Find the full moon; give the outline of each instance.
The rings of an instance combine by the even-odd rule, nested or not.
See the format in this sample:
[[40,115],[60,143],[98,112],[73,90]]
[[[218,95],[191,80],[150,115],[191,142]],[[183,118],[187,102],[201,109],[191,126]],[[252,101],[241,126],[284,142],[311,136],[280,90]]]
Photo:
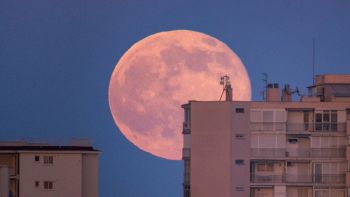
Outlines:
[[129,141],[144,151],[159,157],[172,160],[180,160],[182,156],[183,137],[182,132],[183,110],[180,106],[190,100],[209,101],[218,101],[222,92],[222,87],[219,83],[220,76],[229,75],[233,92],[233,100],[251,100],[251,90],[250,81],[246,70],[240,59],[227,45],[215,38],[202,33],[186,30],[177,30],[153,34],[141,40],[128,49],[116,65],[111,77],[109,87],[109,105],[113,118],[119,129]]

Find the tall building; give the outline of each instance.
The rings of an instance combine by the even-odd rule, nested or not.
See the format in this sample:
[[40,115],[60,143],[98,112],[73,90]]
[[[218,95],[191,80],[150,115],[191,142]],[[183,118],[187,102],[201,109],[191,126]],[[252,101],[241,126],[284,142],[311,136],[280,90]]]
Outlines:
[[0,197],[32,197],[36,196],[45,197],[98,197],[98,156],[100,152],[92,147],[89,143],[79,140],[74,140],[69,146],[57,146],[41,143],[29,143],[24,141],[8,142],[0,142]]
[[309,92],[308,96],[302,96],[299,102],[292,102],[292,91],[287,84],[281,92],[278,84],[269,84],[266,89],[266,100],[262,101],[201,101],[192,101],[183,105],[184,111],[184,122],[183,126],[184,146],[183,150],[184,170],[183,191],[185,197],[250,197],[341,197],[350,196],[350,148],[349,144],[350,128],[350,75],[318,75],[314,85],[308,87]]

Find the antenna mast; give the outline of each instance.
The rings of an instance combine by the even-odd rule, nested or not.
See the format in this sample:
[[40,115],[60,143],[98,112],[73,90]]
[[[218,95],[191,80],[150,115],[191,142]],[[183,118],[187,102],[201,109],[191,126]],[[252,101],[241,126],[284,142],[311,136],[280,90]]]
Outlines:
[[267,92],[268,78],[268,74],[266,73],[262,73],[263,77],[262,81],[263,81],[265,85],[262,96],[264,101],[268,99],[266,99]]
[[313,71],[312,76],[313,74],[312,78],[313,80],[313,85],[315,85],[315,39],[313,39],[313,58],[312,62],[313,60],[312,65]]
[[221,76],[220,81],[220,85],[223,85],[223,90],[219,100],[220,102],[222,98],[224,92],[226,92],[226,97],[225,101],[232,101],[232,89],[231,84],[229,78],[229,76],[225,75],[226,76]]

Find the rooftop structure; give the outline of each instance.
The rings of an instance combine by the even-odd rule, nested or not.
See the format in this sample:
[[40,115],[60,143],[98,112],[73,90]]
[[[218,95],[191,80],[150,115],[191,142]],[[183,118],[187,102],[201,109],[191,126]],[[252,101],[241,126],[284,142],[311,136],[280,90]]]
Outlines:
[[100,152],[92,147],[87,141],[76,140],[67,145],[51,145],[47,143],[32,143],[24,141],[0,141],[0,196],[10,197],[55,196],[93,197],[98,197],[98,156]]
[[315,84],[309,87],[309,95],[301,97],[300,101],[292,102],[291,94],[298,91],[285,86],[281,92],[278,84],[268,84],[266,91],[266,101],[191,101],[183,106],[185,114],[183,128],[184,143],[183,154],[184,165],[183,196],[188,197],[210,197],[214,196],[227,197],[337,197],[350,196],[350,148],[348,140],[350,133],[350,75],[318,75]]

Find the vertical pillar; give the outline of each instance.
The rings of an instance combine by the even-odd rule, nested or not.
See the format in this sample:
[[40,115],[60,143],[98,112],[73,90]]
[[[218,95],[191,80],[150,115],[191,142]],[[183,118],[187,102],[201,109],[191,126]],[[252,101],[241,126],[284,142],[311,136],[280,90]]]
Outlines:
[[9,196],[9,170],[7,166],[0,166],[0,196],[7,197]]
[[[348,142],[348,145],[346,149],[346,153],[347,165],[348,165],[346,174],[346,178],[347,196],[350,197],[350,117],[347,117],[346,124],[346,130]],[[349,113],[348,110],[347,113]]]

